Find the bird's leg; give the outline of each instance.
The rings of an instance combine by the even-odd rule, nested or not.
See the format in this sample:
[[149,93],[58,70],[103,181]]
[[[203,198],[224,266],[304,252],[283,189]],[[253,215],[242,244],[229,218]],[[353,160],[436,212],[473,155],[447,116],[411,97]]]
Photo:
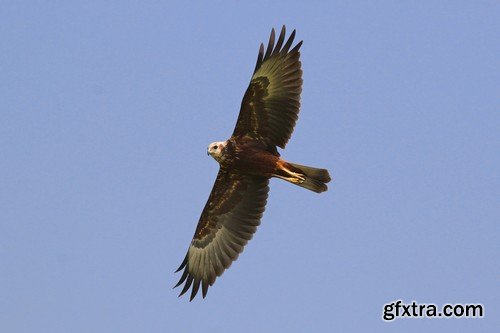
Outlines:
[[276,177],[290,182],[296,184],[302,184],[305,180],[304,176],[303,176],[299,174],[293,173],[295,175],[290,177],[279,176],[281,175],[276,175]]
[[276,177],[290,182],[296,184],[302,184],[305,180],[305,175],[292,171],[288,168],[285,161],[279,160],[276,166],[277,171],[275,175]]

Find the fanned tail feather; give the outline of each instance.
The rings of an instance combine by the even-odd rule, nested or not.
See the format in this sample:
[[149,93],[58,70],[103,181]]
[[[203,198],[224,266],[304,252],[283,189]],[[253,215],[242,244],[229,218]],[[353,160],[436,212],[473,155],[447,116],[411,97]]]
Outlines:
[[298,164],[294,163],[286,162],[291,166],[293,171],[301,174],[305,176],[305,180],[301,183],[293,183],[302,187],[318,193],[325,192],[328,188],[326,184],[331,181],[331,179],[328,170],[324,169],[311,167]]

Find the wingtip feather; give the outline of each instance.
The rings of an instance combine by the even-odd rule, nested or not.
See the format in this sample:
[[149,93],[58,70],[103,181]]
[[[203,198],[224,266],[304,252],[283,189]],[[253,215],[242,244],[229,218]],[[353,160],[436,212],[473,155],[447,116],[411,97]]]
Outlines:
[[289,38],[282,50],[283,53],[287,53],[293,43],[296,34],[296,30],[294,29],[289,37]]
[[182,284],[186,279],[188,275],[188,271],[186,268],[183,273],[177,284],[173,287],[173,289],[176,288]]
[[298,52],[303,43],[302,39],[300,42],[296,44],[296,46],[289,52],[291,53]]
[[206,296],[208,291],[208,287],[209,287],[208,281],[204,280],[202,282],[202,298],[204,299]]
[[283,25],[277,42],[273,52],[272,55],[273,56],[281,51],[281,48],[283,44],[285,37],[286,33],[286,29],[285,25]]
[[195,279],[193,284],[192,291],[190,297],[190,302],[194,299],[199,289],[200,284],[200,280],[199,279]]
[[183,269],[186,266],[188,257],[187,258],[187,254],[179,267],[175,272],[176,273]]
[[264,56],[264,59],[267,59],[271,54],[274,48],[275,38],[275,32],[274,28],[272,28],[268,44],[266,52]]
[[258,57],[256,63],[254,71],[254,73],[259,69],[261,65],[263,60],[264,50],[264,45],[265,44],[261,43],[259,49]]
[[179,297],[185,294],[189,289],[193,281],[193,277],[191,276],[190,275],[187,279],[185,284],[184,287],[179,295]]

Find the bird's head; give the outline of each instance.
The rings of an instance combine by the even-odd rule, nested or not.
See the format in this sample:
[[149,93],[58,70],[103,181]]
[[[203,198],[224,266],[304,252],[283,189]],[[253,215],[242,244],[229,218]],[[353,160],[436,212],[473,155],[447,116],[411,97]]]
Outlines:
[[214,142],[210,144],[207,149],[207,155],[209,155],[213,157],[216,161],[221,162],[222,158],[222,153],[227,143],[228,142]]

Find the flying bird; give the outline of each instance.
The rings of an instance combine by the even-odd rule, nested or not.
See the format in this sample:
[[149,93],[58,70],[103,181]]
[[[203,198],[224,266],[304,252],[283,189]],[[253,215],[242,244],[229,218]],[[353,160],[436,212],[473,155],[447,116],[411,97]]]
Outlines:
[[300,95],[302,88],[302,74],[299,50],[302,44],[302,40],[291,49],[296,33],[294,29],[285,44],[286,29],[284,25],[275,45],[275,31],[272,29],[267,48],[261,43],[254,72],[241,104],[240,112],[232,136],[226,141],[210,143],[206,152],[219,163],[220,167],[215,183],[203,210],[187,253],[182,263],[176,272],[183,270],[182,275],[174,288],[184,284],[180,297],[192,287],[190,301],[197,295],[201,284],[203,298],[219,276],[235,261],[255,232],[265,209],[269,189],[268,185],[270,177],[276,177],[318,193],[326,191],[330,176],[326,169],[315,168],[288,162],[280,157],[276,147],[284,148],[290,138],[297,120],[300,106]]

